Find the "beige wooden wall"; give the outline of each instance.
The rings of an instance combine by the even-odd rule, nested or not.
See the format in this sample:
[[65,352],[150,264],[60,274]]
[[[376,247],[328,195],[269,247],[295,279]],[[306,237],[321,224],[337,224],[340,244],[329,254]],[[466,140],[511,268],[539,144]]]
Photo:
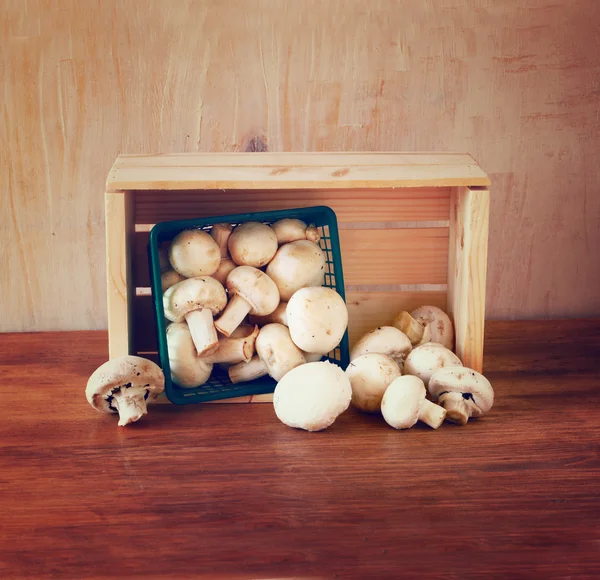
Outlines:
[[322,0],[223,0],[219,1],[151,0],[0,0],[1,62],[0,177],[1,331],[106,327],[103,210],[103,182],[118,152],[223,151],[243,149],[250,136],[263,135],[270,150],[451,150],[471,152],[493,179],[487,314],[495,318],[553,317],[600,314],[600,127],[600,3],[596,0],[432,0],[412,1]]

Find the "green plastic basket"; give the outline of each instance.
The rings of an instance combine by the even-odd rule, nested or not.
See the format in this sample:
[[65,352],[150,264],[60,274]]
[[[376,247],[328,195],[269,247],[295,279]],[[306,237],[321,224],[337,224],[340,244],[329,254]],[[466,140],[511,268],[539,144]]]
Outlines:
[[[172,381],[166,339],[166,330],[167,322],[164,316],[159,258],[159,247],[162,243],[170,241],[182,230],[195,228],[209,230],[215,223],[229,223],[235,225],[250,221],[256,221],[268,224],[286,218],[295,218],[314,225],[319,230],[321,237],[319,244],[326,255],[327,263],[324,286],[335,289],[345,301],[345,294],[337,219],[334,211],[325,205],[305,208],[218,216],[214,217],[157,223],[151,230],[148,248],[151,284],[158,343],[158,350],[160,361],[165,377],[165,390],[167,398],[173,403],[182,405],[243,396],[272,393],[277,383],[269,376],[246,382],[233,384],[226,373],[215,367],[208,382],[201,386],[193,388],[184,388]],[[347,329],[340,344],[332,353],[322,358],[339,365],[345,369],[349,362],[348,334]]]

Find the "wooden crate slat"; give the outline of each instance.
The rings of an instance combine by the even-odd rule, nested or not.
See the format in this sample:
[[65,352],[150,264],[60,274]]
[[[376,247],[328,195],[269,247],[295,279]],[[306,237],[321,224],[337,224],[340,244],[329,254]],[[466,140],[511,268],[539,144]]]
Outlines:
[[[448,239],[448,228],[409,228],[374,230],[364,229],[340,230],[340,234],[345,284],[350,285],[441,284],[447,283]],[[135,237],[133,274],[136,287],[146,287],[150,285],[147,255],[148,232],[136,232]]]
[[203,167],[194,166],[186,167],[117,167],[112,170],[107,181],[107,190],[188,189],[283,189],[321,188],[328,189],[351,188],[375,188],[443,186],[487,186],[490,180],[477,165],[468,165],[402,165],[393,167],[388,165],[376,166],[371,165],[330,167],[218,167],[211,166]]
[[[447,295],[446,291],[427,292],[418,291],[408,292],[397,291],[381,292],[348,292],[346,298],[349,314],[349,336],[351,345],[365,333],[379,326],[390,324],[395,314],[402,310],[410,311],[424,304],[429,304],[442,308],[446,307]],[[134,302],[135,325],[134,338],[134,348],[136,352],[157,352],[156,332],[152,307],[152,300],[150,296],[137,296]]]
[[163,221],[208,217],[225,214],[267,211],[322,205],[330,206],[336,212],[338,223],[414,221],[440,221],[449,220],[450,188],[438,187],[433,188],[378,189],[364,190],[287,190],[283,191],[263,190],[246,191],[242,190],[176,191],[150,191],[136,194],[135,224],[153,224]]

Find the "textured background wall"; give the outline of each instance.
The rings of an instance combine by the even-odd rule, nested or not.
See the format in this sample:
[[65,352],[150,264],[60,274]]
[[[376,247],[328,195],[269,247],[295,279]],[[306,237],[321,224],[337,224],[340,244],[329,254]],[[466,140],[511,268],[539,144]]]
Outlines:
[[0,133],[1,331],[106,327],[103,210],[104,179],[118,152],[223,151],[243,149],[249,136],[264,135],[270,150],[451,150],[471,152],[493,180],[487,312],[493,318],[553,317],[600,314],[600,3],[593,0],[425,0],[419,2],[346,0],[134,1],[0,0],[0,76],[2,85]]

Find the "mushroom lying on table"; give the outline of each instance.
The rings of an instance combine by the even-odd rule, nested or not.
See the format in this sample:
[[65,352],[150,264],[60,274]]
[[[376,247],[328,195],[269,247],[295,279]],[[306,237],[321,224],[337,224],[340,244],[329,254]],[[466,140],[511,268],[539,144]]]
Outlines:
[[215,323],[216,328],[225,336],[229,336],[242,322],[246,315],[251,314],[265,316],[272,313],[277,307],[279,303],[279,292],[274,282],[262,271],[250,266],[239,266],[230,273],[226,282],[227,289],[231,298],[221,316]]
[[194,278],[190,278],[176,284],[167,289],[163,296],[163,305],[165,317],[172,322],[180,322],[187,321],[193,340],[199,356],[211,354],[218,348],[218,339],[214,324],[213,317],[225,308],[227,301],[227,296],[223,287],[217,280],[207,275]]
[[141,357],[130,355],[126,355],[108,361],[96,369],[88,380],[86,388],[86,399],[97,410],[104,413],[119,413],[119,419],[118,426],[124,426],[138,420],[147,412],[147,404],[155,400],[164,391],[164,376],[162,370],[156,364],[149,360]]
[[298,290],[289,300],[286,311],[288,324],[292,340],[299,348],[308,353],[321,354],[326,354],[332,351],[340,344],[348,324],[348,313],[346,305],[343,299],[335,290],[325,287],[309,287]]
[[327,361],[304,364],[289,371],[276,386],[273,396],[274,409],[277,417],[285,424],[291,427],[312,431],[318,431],[328,428],[349,406],[352,395],[352,389],[349,379],[340,367]]
[[273,230],[268,226],[259,222],[246,222],[236,227],[228,240],[228,248],[232,259],[236,264],[250,266],[259,268],[269,263],[277,251],[278,247],[277,238]]
[[268,374],[278,382],[285,374],[297,366],[305,364],[306,360],[302,351],[292,342],[288,328],[282,324],[272,323],[261,328],[255,343],[257,355],[248,362],[243,362],[229,367],[229,377],[233,384],[252,380]]
[[425,386],[422,380],[417,377],[405,375],[394,380],[386,390],[381,403],[381,412],[386,422],[391,426],[397,429],[406,429],[412,427],[419,419],[436,430],[443,423],[446,413],[443,408],[427,400]]
[[295,292],[301,288],[312,286],[322,286],[324,282],[326,258],[325,254],[317,244],[307,240],[298,240],[281,246],[267,267],[266,272],[277,286],[282,300],[287,302]]
[[198,357],[194,343],[188,325],[184,322],[174,322],[167,327],[166,336],[171,379],[181,387],[185,388],[198,387],[205,383],[209,378],[212,371],[213,365],[205,360]]
[[437,370],[430,379],[428,389],[430,393],[447,412],[446,419],[457,424],[465,425],[470,417],[479,417],[485,414],[492,408],[494,401],[494,391],[488,379],[475,370],[462,366],[450,366]]
[[368,353],[360,356],[351,361],[346,371],[352,387],[352,405],[363,411],[372,413],[380,411],[383,396],[390,384],[401,375],[400,367],[397,362],[388,356],[377,353]]
[[384,326],[375,329],[367,333],[357,341],[351,350],[350,357],[351,361],[365,354],[372,353],[377,353],[387,355],[399,364],[401,369],[407,355],[411,352],[412,348],[411,342],[405,334],[393,326]]
[[410,352],[405,361],[403,369],[404,374],[418,376],[424,383],[427,386],[432,375],[441,368],[447,366],[458,366],[462,365],[460,359],[451,351],[438,343],[430,342],[415,348]]
[[276,235],[279,245],[305,239],[315,243],[318,243],[320,239],[320,235],[317,228],[313,226],[307,226],[307,224],[300,219],[287,218],[274,222],[271,226]]
[[187,278],[202,276],[209,276],[215,273],[219,266],[221,259],[219,247],[212,237],[207,233],[198,229],[192,229],[190,230],[184,230],[175,236],[169,249],[169,260],[173,269],[183,276]]

